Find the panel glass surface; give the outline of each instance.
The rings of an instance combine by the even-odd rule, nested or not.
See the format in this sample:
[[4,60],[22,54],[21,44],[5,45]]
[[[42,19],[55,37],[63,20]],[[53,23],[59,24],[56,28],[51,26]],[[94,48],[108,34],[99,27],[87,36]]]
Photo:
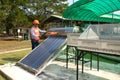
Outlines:
[[33,50],[30,54],[20,61],[20,63],[24,64],[32,68],[37,69],[43,64],[45,63],[47,59],[49,59],[52,54],[54,54],[54,52],[58,50],[58,48],[62,46],[62,44],[66,41],[66,37],[64,36],[51,36],[47,38],[43,43]]

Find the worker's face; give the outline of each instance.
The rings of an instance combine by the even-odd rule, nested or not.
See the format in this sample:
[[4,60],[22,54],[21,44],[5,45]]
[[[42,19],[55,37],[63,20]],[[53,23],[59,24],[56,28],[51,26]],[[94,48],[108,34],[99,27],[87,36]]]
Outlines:
[[37,27],[40,25],[38,24],[33,25],[36,27]]

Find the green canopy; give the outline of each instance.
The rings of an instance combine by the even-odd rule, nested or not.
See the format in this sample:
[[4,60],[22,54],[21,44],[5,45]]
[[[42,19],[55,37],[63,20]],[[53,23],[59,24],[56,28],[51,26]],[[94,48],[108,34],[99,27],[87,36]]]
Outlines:
[[70,6],[64,11],[63,16],[65,18],[71,19],[74,20],[80,20],[89,21],[93,21],[108,22],[120,22],[120,15],[116,14],[113,14],[112,12],[120,10],[120,0],[80,0],[76,2]]

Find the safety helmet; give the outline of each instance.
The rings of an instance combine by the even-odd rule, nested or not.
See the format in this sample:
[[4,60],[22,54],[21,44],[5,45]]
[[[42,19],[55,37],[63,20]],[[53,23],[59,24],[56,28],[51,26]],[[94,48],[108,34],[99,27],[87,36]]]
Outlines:
[[34,24],[39,24],[39,21],[38,20],[34,20],[33,23]]

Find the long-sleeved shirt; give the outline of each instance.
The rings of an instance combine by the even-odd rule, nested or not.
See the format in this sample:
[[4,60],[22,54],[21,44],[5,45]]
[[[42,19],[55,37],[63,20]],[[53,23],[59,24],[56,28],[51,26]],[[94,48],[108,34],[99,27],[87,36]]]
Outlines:
[[31,39],[38,40],[40,40],[40,33],[43,32],[47,32],[44,30],[42,30],[37,27],[33,26],[32,27],[30,31],[30,35]]

